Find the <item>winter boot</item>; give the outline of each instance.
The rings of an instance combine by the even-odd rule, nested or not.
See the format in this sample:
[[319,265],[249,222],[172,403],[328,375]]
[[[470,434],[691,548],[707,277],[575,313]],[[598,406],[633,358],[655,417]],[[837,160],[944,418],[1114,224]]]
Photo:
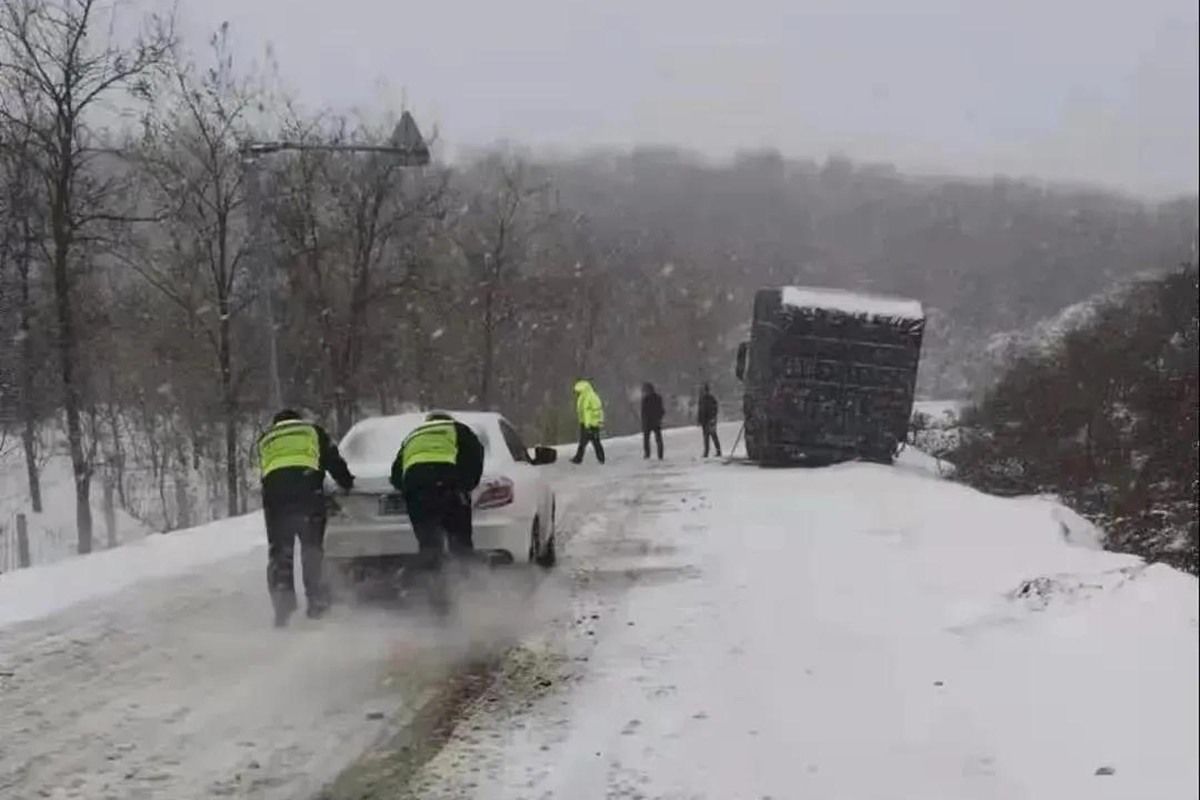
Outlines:
[[274,627],[279,628],[286,627],[292,614],[294,613],[297,607],[296,598],[292,595],[281,593],[276,593],[272,595],[272,600],[274,608]]

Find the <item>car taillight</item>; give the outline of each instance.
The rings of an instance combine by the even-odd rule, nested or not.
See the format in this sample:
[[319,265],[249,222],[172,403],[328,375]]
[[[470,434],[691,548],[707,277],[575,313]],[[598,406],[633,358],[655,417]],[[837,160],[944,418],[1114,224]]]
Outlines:
[[503,477],[486,481],[474,504],[476,509],[480,510],[498,508],[513,503],[514,499],[514,485],[511,480]]

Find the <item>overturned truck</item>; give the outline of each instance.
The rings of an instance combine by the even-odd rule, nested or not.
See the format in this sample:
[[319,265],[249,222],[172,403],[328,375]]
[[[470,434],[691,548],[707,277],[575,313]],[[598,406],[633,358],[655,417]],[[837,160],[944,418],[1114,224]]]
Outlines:
[[905,440],[912,409],[925,317],[921,304],[914,300],[804,287],[781,287],[756,292],[750,340],[738,346],[736,374],[744,383],[745,443],[749,458],[764,464],[827,463],[858,458],[889,464]]

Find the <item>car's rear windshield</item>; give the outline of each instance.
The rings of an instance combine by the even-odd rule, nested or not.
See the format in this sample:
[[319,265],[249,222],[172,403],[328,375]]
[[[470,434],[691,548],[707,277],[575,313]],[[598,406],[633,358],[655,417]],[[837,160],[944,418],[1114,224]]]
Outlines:
[[[367,420],[354,426],[338,445],[342,455],[347,461],[371,464],[388,463],[394,460],[405,438],[422,420],[417,419],[412,421],[404,420],[389,421],[377,420]],[[487,431],[476,425],[471,425],[472,429],[480,439],[486,455],[490,454],[490,446]]]

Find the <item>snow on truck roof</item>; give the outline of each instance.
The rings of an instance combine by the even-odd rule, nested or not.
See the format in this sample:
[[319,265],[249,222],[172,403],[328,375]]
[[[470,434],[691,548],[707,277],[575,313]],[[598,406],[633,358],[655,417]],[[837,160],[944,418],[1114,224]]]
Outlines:
[[827,309],[855,315],[916,320],[921,320],[925,317],[922,305],[919,301],[896,297],[858,293],[844,290],[796,286],[788,286],[781,289],[782,303],[791,307]]

